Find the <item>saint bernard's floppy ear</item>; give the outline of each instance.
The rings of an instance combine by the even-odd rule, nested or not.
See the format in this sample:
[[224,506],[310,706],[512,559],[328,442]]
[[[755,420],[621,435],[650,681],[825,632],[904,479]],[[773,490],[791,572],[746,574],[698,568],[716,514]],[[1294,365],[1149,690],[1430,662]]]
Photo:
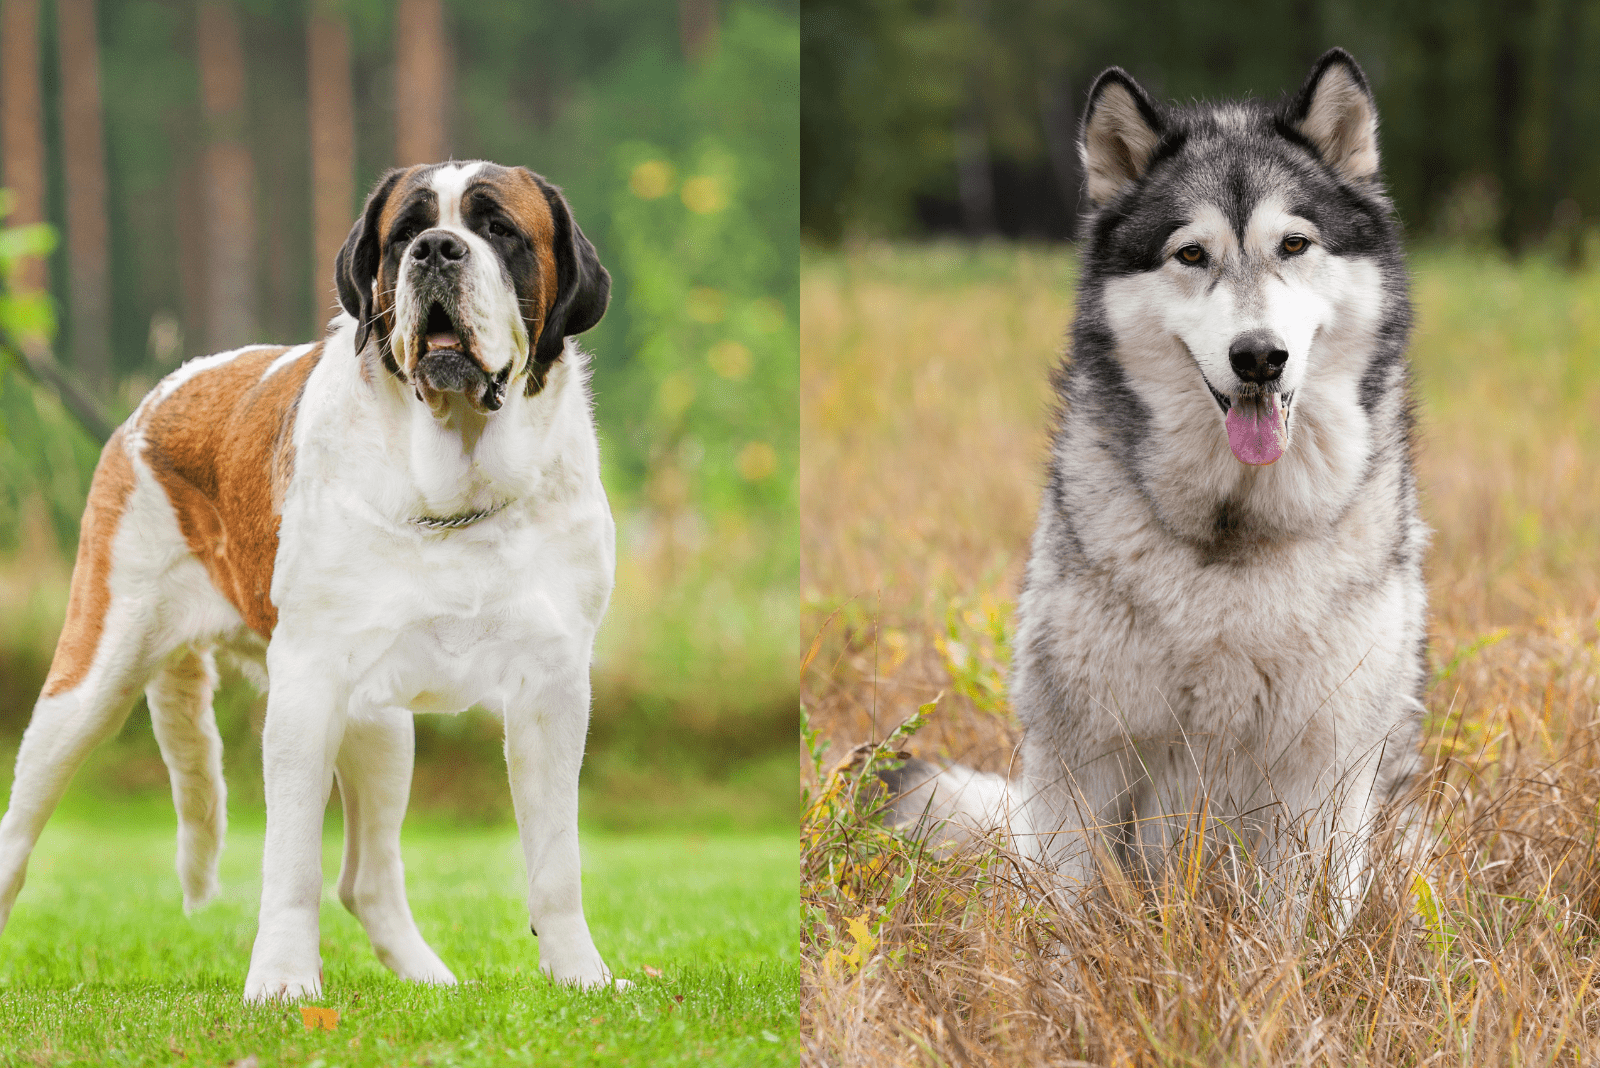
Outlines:
[[1379,167],[1376,105],[1366,78],[1353,57],[1345,49],[1334,47],[1317,61],[1300,92],[1290,105],[1286,117],[1288,124],[1310,141],[1325,164],[1347,182],[1366,182],[1377,178]]
[[1144,174],[1166,128],[1155,103],[1130,75],[1120,68],[1112,66],[1102,73],[1091,86],[1079,140],[1079,154],[1084,167],[1086,192],[1091,202],[1098,207],[1107,203]]
[[341,306],[358,322],[354,343],[357,354],[363,350],[372,328],[373,304],[373,284],[379,268],[382,236],[378,231],[381,214],[389,196],[406,170],[393,168],[384,174],[368,199],[361,215],[356,220],[336,259],[335,279]]
[[610,275],[600,263],[595,249],[578,226],[561,191],[538,175],[527,172],[536,183],[547,201],[554,222],[552,243],[557,270],[557,297],[548,312],[534,348],[533,360],[539,365],[548,366],[561,356],[565,338],[588,331],[602,319],[608,305],[610,290]]

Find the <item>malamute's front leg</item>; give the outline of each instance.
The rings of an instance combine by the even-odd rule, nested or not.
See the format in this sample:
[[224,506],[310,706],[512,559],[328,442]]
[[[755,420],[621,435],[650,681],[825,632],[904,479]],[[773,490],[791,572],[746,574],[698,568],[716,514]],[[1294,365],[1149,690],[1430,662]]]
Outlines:
[[530,927],[539,940],[540,968],[555,980],[587,986],[605,985],[614,981],[593,943],[583,910],[577,820],[579,775],[589,715],[590,689],[586,663],[560,677],[527,686],[505,712],[505,748],[515,812],[527,868]]
[[270,686],[263,740],[263,767],[267,815],[259,925],[245,988],[245,1001],[295,1000],[320,996],[319,911],[322,889],[321,836],[334,767],[344,731],[346,695],[326,666],[285,651],[276,643],[267,650]]
[[1030,852],[1034,859],[1053,873],[1056,885],[1070,894],[1085,890],[1093,881],[1098,863],[1120,864],[1126,859],[1117,855],[1119,847],[1126,848],[1131,837],[1130,819],[1135,791],[1147,778],[1133,745],[1125,736],[1092,730],[1092,724],[1077,724],[1070,745],[1051,737],[1041,742],[1037,731],[1025,737],[1023,755],[1025,773],[1024,804],[1032,845]]
[[1370,884],[1372,842],[1385,798],[1379,795],[1379,756],[1375,753],[1353,761],[1329,775],[1335,780],[1331,790],[1325,785],[1321,792],[1322,806],[1313,816],[1316,821],[1311,836],[1312,858],[1319,871],[1325,871],[1326,888],[1335,924],[1342,931],[1354,918]]

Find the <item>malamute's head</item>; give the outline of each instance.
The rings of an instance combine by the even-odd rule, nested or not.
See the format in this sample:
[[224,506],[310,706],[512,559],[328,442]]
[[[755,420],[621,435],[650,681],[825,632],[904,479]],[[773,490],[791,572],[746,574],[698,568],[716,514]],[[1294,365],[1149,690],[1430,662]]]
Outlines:
[[[1299,396],[1357,404],[1383,314],[1385,272],[1399,270],[1398,237],[1380,181],[1376,108],[1365,77],[1351,55],[1336,48],[1318,60],[1300,93],[1273,107],[1250,100],[1174,109],[1157,105],[1128,74],[1113,67],[1092,86],[1079,141],[1093,213],[1088,219],[1084,293],[1100,303],[1090,314],[1107,327],[1126,382],[1136,395],[1159,393],[1161,405],[1182,405],[1185,424],[1204,418],[1241,464],[1271,465],[1291,447]],[[1404,310],[1396,318],[1403,335]]]

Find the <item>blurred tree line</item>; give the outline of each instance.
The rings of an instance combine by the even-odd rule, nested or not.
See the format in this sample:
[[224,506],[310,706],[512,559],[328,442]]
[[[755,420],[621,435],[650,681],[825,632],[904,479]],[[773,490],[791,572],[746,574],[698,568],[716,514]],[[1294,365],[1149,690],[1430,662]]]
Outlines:
[[[157,379],[183,360],[246,342],[297,342],[319,336],[335,306],[332,262],[368,190],[387,167],[455,156],[526,165],[561,185],[614,280],[606,319],[580,340],[592,358],[604,477],[619,524],[618,585],[598,649],[584,811],[607,822],[792,818],[797,631],[799,0],[0,0],[0,326],[0,751],[19,735],[45,673],[64,606],[66,568],[99,444],[59,402],[78,389],[120,420]],[[416,798],[465,810],[498,813],[505,807],[498,724],[485,717],[425,717],[419,724]],[[234,798],[259,796],[250,730],[263,708],[250,689],[227,675],[217,702]],[[145,718],[136,714],[105,760],[105,783],[154,788],[165,780]]]
[[[665,506],[778,515],[792,510],[797,422],[792,403],[797,379],[797,0],[568,0],[4,0],[0,5],[0,183],[13,191],[9,226],[49,222],[61,237],[48,260],[22,263],[11,283],[18,293],[44,288],[55,298],[58,362],[120,418],[158,378],[184,359],[249,342],[294,342],[319,336],[335,305],[332,262],[369,187],[387,167],[454,157],[527,165],[563,187],[615,280],[611,311],[581,343],[595,355],[595,382],[612,492]],[[19,500],[42,488],[69,546],[95,448],[57,471],[42,440],[50,419],[31,410],[22,382],[0,382],[0,409],[13,449],[0,451],[0,542],[12,536]]]
[[1378,98],[1386,173],[1401,216],[1412,233],[1497,245],[1515,254],[1548,242],[1574,261],[1582,257],[1585,227],[1600,210],[1600,5],[1582,0],[1417,0],[1403,4],[1358,0],[1208,2],[1155,0],[1133,5],[1096,0],[807,0],[802,17],[802,226],[809,239],[829,244],[852,234],[904,234],[946,231],[1059,239],[1072,237],[1081,202],[1074,136],[1091,78],[1107,65],[1122,65],[1159,98],[1183,100],[1251,93],[1267,97],[1298,88],[1316,57],[1335,43],[1350,49],[1365,68]]

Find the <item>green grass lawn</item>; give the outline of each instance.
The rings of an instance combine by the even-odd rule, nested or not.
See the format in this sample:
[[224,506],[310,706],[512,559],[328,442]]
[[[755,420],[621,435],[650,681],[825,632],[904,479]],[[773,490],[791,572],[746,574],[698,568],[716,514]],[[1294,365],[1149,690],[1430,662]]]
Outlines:
[[583,843],[585,906],[597,944],[613,970],[637,984],[625,992],[580,992],[554,986],[538,973],[536,942],[527,929],[523,866],[514,827],[458,827],[424,820],[407,827],[404,843],[411,903],[424,935],[463,983],[455,989],[425,988],[395,979],[378,962],[361,928],[334,896],[341,829],[332,817],[324,844],[326,892],[321,922],[326,996],[317,1003],[339,1011],[337,1031],[307,1030],[297,1007],[248,1008],[241,1001],[259,897],[262,825],[259,813],[236,815],[221,866],[222,892],[207,908],[185,918],[173,864],[175,819],[149,801],[87,803],[81,794],[48,825],[31,862],[27,883],[0,941],[0,1064],[231,1064],[254,1056],[258,1065],[497,1065],[501,1064],[772,1065],[798,1062],[797,846],[791,833],[723,837],[586,835]]

